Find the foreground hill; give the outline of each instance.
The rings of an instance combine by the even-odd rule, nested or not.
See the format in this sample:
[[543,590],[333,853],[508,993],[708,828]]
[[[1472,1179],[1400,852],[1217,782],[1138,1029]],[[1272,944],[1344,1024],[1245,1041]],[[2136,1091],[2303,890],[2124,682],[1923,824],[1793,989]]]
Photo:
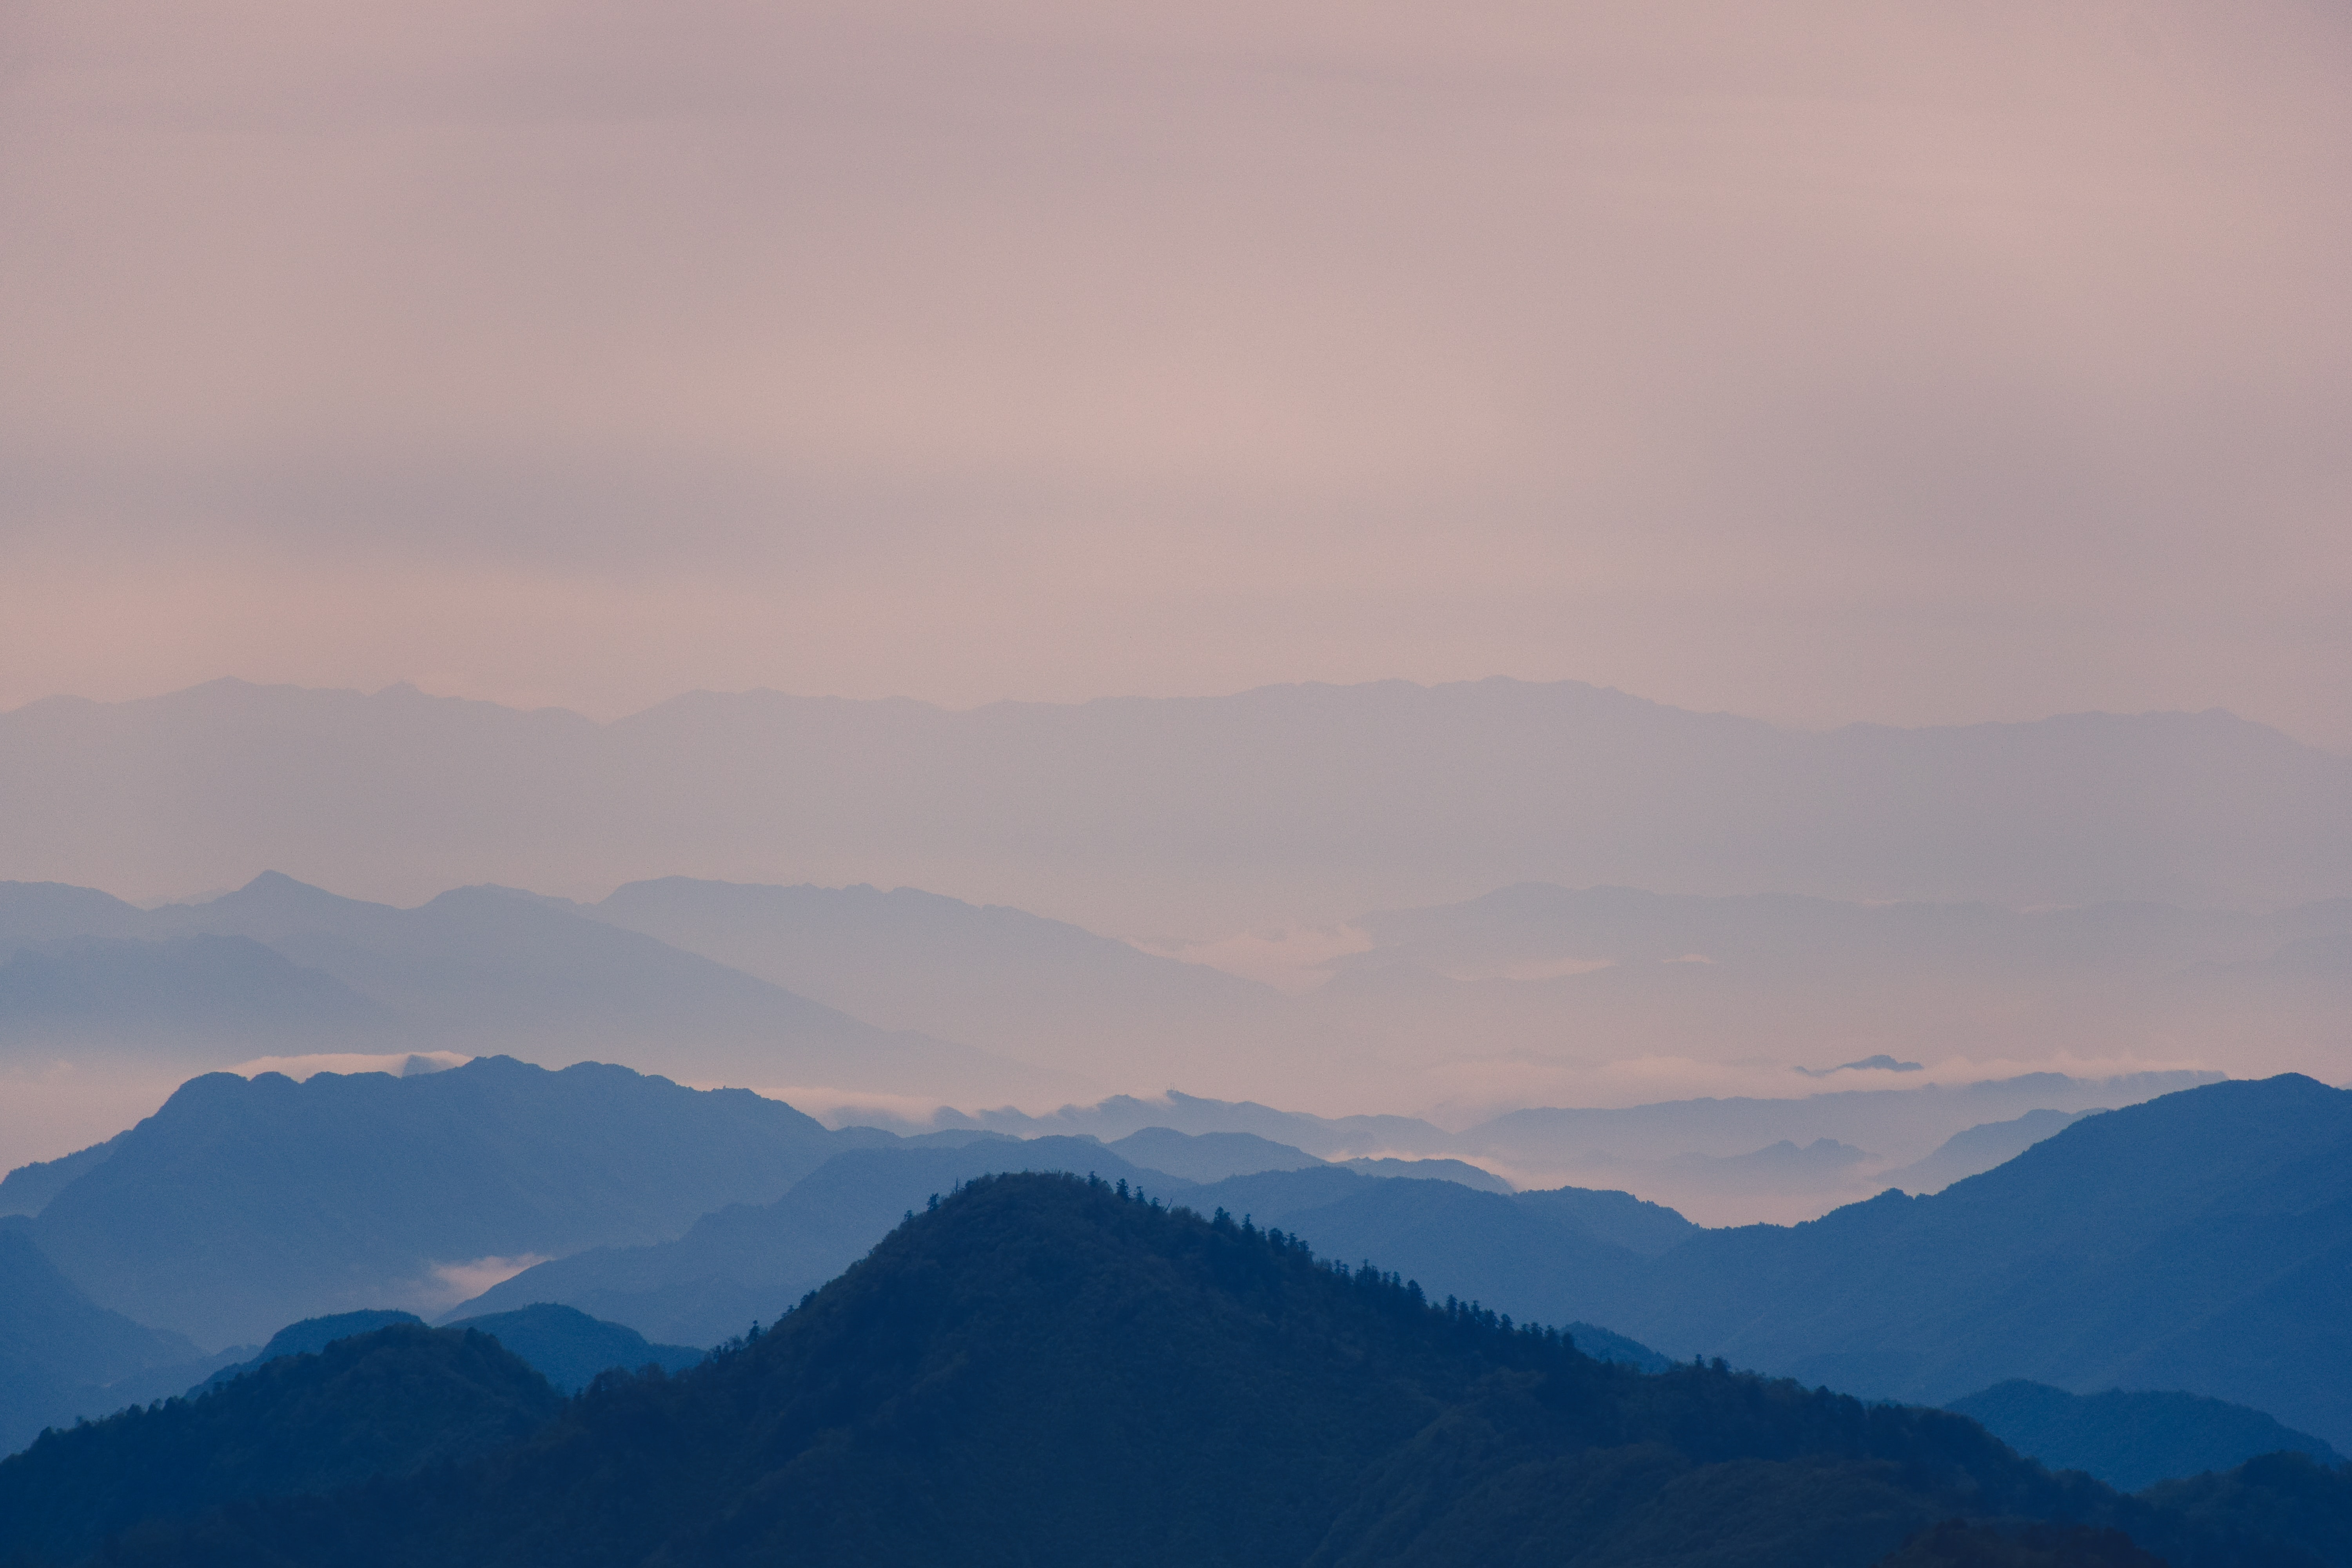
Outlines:
[[2276,1491],[2257,1476],[2204,1502],[2200,1524],[2021,1460],[1969,1421],[1936,1411],[1891,1408],[1700,1366],[1649,1377],[1584,1358],[1556,1335],[1428,1301],[1395,1276],[1321,1265],[1289,1238],[1151,1205],[1074,1177],[1030,1175],[980,1181],[903,1226],[866,1259],[760,1337],[680,1377],[605,1381],[520,1447],[426,1477],[320,1498],[256,1499],[119,1545],[108,1563],[334,1564],[754,1563],[1328,1565],[1554,1561],[1583,1568],[1705,1563],[1713,1568],[1864,1568],[1948,1517],[2042,1519],[2123,1528],[2179,1568],[2340,1562],[2244,1530]]
[[103,1306],[212,1345],[258,1341],[290,1321],[368,1306],[442,1308],[466,1293],[446,1271],[486,1259],[562,1255],[601,1245],[646,1242],[677,1234],[701,1215],[733,1202],[771,1200],[840,1150],[887,1136],[832,1132],[787,1105],[740,1090],[698,1091],[616,1067],[583,1063],[554,1073],[505,1058],[482,1058],[448,1071],[404,1079],[378,1074],[195,1078],[48,1199],[26,1228],[60,1271]]
[[2340,1330],[2352,1278],[2352,1093],[2290,1076],[2207,1086],[2078,1121],[1996,1169],[1921,1199],[1892,1192],[1805,1225],[1702,1231],[1640,1267],[1572,1282],[1555,1312],[1603,1322],[1672,1353],[1718,1352],[1747,1364],[1861,1394],[1941,1403],[2013,1377],[2078,1389],[2126,1387],[2182,1390],[2252,1406],[2342,1447],[2352,1447],[2352,1345]]

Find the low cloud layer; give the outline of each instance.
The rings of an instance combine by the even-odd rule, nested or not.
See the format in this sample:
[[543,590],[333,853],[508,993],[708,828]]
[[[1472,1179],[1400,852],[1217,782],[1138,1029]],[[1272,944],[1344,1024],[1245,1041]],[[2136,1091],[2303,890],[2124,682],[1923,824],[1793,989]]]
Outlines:
[[1150,14],[1072,6],[479,5],[32,4],[11,8],[0,57],[0,707],[62,690],[120,699],[218,676],[431,689],[618,713],[689,686],[985,700],[1217,691],[1285,679],[1589,678],[1675,702],[1808,722],[2016,718],[2075,708],[2229,707],[2336,750],[2352,748],[2352,559],[2342,548],[2352,326],[2338,280],[2352,265],[2352,27],[2310,5],[2028,6],[1215,5]]

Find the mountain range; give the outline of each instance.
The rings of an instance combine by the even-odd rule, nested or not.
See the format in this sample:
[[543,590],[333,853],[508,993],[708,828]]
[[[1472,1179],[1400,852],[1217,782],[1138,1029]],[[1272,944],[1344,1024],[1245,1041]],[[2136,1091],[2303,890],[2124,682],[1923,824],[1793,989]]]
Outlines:
[[2326,1467],[2343,1466],[2346,1458],[2323,1439],[2290,1429],[2261,1411],[2179,1392],[2108,1390],[2092,1394],[2080,1394],[2018,1378],[1949,1403],[1944,1408],[1971,1417],[2019,1452],[2039,1459],[2053,1469],[2078,1469],[2122,1490],[2138,1491],[2163,1480],[2227,1470],[2262,1455],[2300,1453]]
[[398,900],[486,879],[576,895],[670,874],[769,882],[916,886],[1049,914],[1123,936],[1223,935],[1277,914],[1332,922],[1370,909],[1448,903],[1526,879],[1710,894],[1790,892],[1848,900],[1982,900],[2018,908],[2131,900],[2264,909],[2338,895],[2352,885],[2352,762],[2223,713],[2077,714],[2027,723],[1801,732],[1728,715],[1689,712],[1590,685],[1491,680],[1449,685],[1277,686],[1221,698],[995,704],[959,712],[914,702],[692,692],[612,723],[388,689],[372,695],[218,681],[163,697],[113,704],[53,697],[0,715],[0,861],[29,878],[161,895],[239,885],[263,868]]
[[2077,1121],[1995,1169],[1923,1198],[1890,1192],[1803,1225],[1705,1230],[1639,1266],[1584,1277],[1550,1311],[1606,1323],[1670,1353],[1718,1352],[1746,1365],[1864,1394],[1941,1403],[2013,1377],[2084,1392],[2116,1387],[2179,1390],[2251,1405],[2341,1447],[2352,1447],[2352,1349],[2338,1329],[2352,1289],[2352,1093],[2287,1075],[2204,1086]]
[[299,1084],[280,1075],[196,1077],[19,1226],[76,1285],[115,1310],[212,1344],[258,1340],[291,1320],[367,1306],[441,1307],[461,1298],[479,1271],[610,1243],[664,1239],[730,1201],[771,1199],[840,1150],[888,1134],[832,1131],[784,1104],[741,1090],[698,1091],[619,1068],[583,1063],[554,1073],[505,1058],[479,1058],[457,1069],[419,1077],[319,1074]]
[[[0,1467],[0,1496],[16,1486],[80,1510],[22,1524],[0,1552],[68,1532],[121,1494],[121,1476],[199,1451],[211,1462],[179,1467],[171,1508],[105,1544],[107,1563],[404,1565],[456,1561],[602,1563],[778,1562],[1342,1565],[1552,1561],[1586,1568],[1702,1563],[1725,1568],[1972,1563],[1981,1568],[2171,1563],[2171,1568],[2311,1568],[2345,1563],[2352,1477],[2284,1455],[2134,1497],[2022,1460],[1970,1421],[1695,1364],[1648,1374],[1587,1358],[1559,1332],[1429,1297],[1392,1271],[1330,1265],[1283,1233],[1145,1201],[1099,1180],[1036,1174],[982,1178],[908,1218],[865,1259],[772,1325],[677,1376],[606,1377],[520,1438],[467,1457],[465,1443],[529,1420],[533,1376],[486,1336],[395,1326],[279,1363],[205,1398],[55,1436]],[[379,1452],[376,1478],[333,1490],[333,1466],[361,1433]],[[237,1440],[254,1427],[278,1440],[274,1449]]]
[[[821,1109],[837,1121],[1122,1136],[1150,1125],[1270,1136],[1320,1157],[1441,1156],[1473,1161],[1523,1185],[1631,1186],[1710,1221],[1802,1218],[1886,1185],[1948,1182],[2014,1152],[2026,1123],[1919,1163],[1958,1132],[2037,1112],[2069,1113],[2126,1103],[2200,1079],[2195,1073],[2034,1074],[1921,1086],[1911,1064],[1885,1053],[1818,1068],[1735,1070],[1767,1092],[1654,1104],[1483,1114],[1459,1105],[1444,1119],[1311,1116],[1174,1092],[1097,1100],[1081,1086],[1166,1073],[1351,1084],[1365,1096],[1435,1093],[1444,1073],[1507,1072],[1518,1100],[1582,1081],[1543,1038],[1601,1034],[1613,987],[1633,983],[1665,1017],[1679,1005],[1634,973],[1647,965],[1702,1011],[1738,1005],[1762,1029],[1771,993],[1810,1019],[1855,994],[1977,995],[2017,1016],[2082,1022],[2136,984],[2179,1001],[2167,976],[2271,973],[2274,954],[2345,913],[2329,905],[2264,917],[2115,910],[2018,917],[2000,910],[1830,905],[1818,900],[1664,899],[1612,889],[1520,889],[1468,906],[1370,919],[1382,944],[1340,961],[1319,991],[1297,996],[1027,914],[904,889],[765,888],[674,879],[625,887],[594,906],[490,888],[455,889],[409,910],[342,898],[272,873],[209,902],[143,910],[88,889],[0,883],[0,1067],[36,1101],[58,1059],[103,1085],[107,1063],[136,1066],[121,1094],[153,1104],[152,1073],[334,1054],[446,1059],[488,1048],[560,1065],[587,1051],[691,1081],[749,1084]],[[2320,974],[2299,991],[2312,1030],[2352,1005],[2352,981]],[[2016,988],[2040,974],[2063,992],[2090,963],[2104,979],[2072,1001],[2021,1002]],[[1496,973],[1564,950],[1601,967],[1538,980]],[[2250,1006],[2233,1027],[2274,1028],[2272,1049],[2303,1050],[2280,1013]],[[20,1207],[37,1176],[27,1172],[0,1199]]]
[[457,889],[407,910],[342,898],[271,872],[205,903],[142,910],[88,889],[0,883],[0,951],[15,950],[0,971],[0,1051],[168,1059],[215,1067],[264,1054],[506,1049],[562,1057],[602,1049],[688,1077],[772,1086],[800,1084],[956,1096],[1074,1089],[1087,1081],[906,1030],[880,1029],[756,977],[582,914],[562,901],[489,887]]

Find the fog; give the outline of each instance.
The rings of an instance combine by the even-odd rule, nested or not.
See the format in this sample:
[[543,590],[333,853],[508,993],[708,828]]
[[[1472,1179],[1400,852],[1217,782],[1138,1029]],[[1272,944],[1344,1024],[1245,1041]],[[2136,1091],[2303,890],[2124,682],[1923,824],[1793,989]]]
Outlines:
[[2068,710],[2226,708],[2336,752],[2352,748],[2346,449],[2351,29],[2338,9],[2294,4],[1884,6],[1214,5],[1146,16],[1068,5],[479,5],[39,4],[8,9],[0,134],[0,353],[35,373],[0,387],[0,708],[54,694],[145,697],[221,675],[373,689],[393,683],[615,717],[694,687],[982,701],[1222,693],[1275,680],[1570,679],[1799,724],[2027,720]]

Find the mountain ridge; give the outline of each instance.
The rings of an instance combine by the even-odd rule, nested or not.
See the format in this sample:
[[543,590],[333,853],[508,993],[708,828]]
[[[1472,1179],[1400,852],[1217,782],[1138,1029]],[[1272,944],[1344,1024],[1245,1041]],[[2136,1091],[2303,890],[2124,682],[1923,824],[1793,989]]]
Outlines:
[[[1864,899],[1978,898],[2021,906],[2136,897],[2234,905],[2343,896],[2352,886],[2352,762],[2224,714],[2086,715],[1938,729],[1852,726],[1822,735],[1685,710],[1586,685],[1496,680],[1440,685],[1275,686],[1226,697],[997,705],[956,712],[919,704],[707,694],[675,699],[610,723],[389,690],[368,695],[218,683],[122,705],[34,703],[0,716],[0,782],[18,808],[0,828],[0,860],[41,879],[100,885],[219,887],[276,864],[308,880],[403,894],[484,880],[577,892],[659,875],[929,887],[1118,932],[1241,927],[1272,908],[1329,920],[1388,903],[1463,897],[1527,877],[1710,893],[1781,889]],[[313,818],[322,800],[375,824],[362,844]]]

